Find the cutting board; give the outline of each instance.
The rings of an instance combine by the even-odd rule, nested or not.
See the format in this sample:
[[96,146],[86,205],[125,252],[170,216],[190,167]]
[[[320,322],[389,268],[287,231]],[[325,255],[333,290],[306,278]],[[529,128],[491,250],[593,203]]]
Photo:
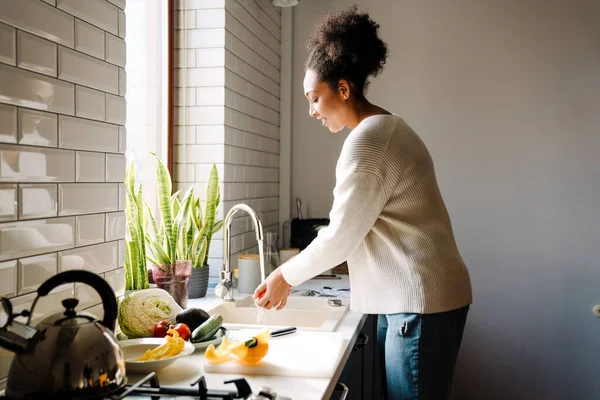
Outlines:
[[[256,365],[247,365],[239,361],[232,361],[220,364],[210,364],[204,358],[204,371],[208,373],[220,373],[242,375],[269,375],[302,377],[329,378],[333,376],[339,363],[347,342],[339,333],[329,332],[295,331],[295,333],[283,336],[271,338],[269,342],[269,350],[266,356]],[[233,331],[233,339],[242,338],[248,338],[254,331],[248,330]]]

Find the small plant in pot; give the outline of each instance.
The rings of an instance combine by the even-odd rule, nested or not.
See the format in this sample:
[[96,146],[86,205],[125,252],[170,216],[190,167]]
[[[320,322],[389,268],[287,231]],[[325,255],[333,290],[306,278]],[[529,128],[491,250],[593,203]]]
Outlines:
[[220,201],[220,195],[218,181],[218,172],[216,167],[213,163],[209,177],[206,190],[206,198],[204,212],[202,211],[202,207],[200,199],[196,199],[192,206],[191,214],[196,233],[194,241],[189,249],[189,257],[192,262],[192,278],[189,295],[190,298],[200,298],[206,295],[208,285],[209,269],[208,263],[209,251],[213,235],[221,229],[223,224],[223,220],[216,220],[216,211]]
[[222,226],[222,221],[216,221],[215,215],[219,199],[218,177],[216,166],[212,168],[207,189],[206,210],[203,214],[200,199],[195,198],[193,188],[188,189],[181,202],[178,197],[178,192],[171,195],[172,189],[171,177],[164,163],[157,157],[158,164],[156,172],[158,200],[161,220],[159,224],[147,204],[146,234],[147,258],[151,263],[152,280],[157,286],[169,292],[180,306],[185,308],[189,297],[195,297],[195,286],[189,287],[193,267],[208,271],[206,264],[212,235]]

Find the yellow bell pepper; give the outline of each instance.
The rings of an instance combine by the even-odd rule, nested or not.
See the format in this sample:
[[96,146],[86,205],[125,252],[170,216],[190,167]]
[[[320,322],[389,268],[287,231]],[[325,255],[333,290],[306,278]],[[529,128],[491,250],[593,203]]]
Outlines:
[[268,342],[271,336],[267,328],[247,340],[242,340],[234,342],[230,341],[225,337],[217,349],[214,345],[210,345],[205,352],[205,356],[208,362],[215,364],[226,362],[232,360],[234,355],[246,364],[257,364],[268,352],[269,347]]
[[208,362],[212,364],[218,364],[226,362],[231,360],[235,357],[232,357],[230,347],[232,343],[225,336],[219,346],[216,349],[212,343],[207,348],[205,352],[205,356]]
[[136,361],[148,361],[159,360],[167,358],[172,357],[180,353],[184,349],[185,341],[180,337],[178,332],[172,329],[168,329],[168,333],[173,336],[165,335],[165,342],[157,347],[151,350],[147,350],[144,355],[134,360]]

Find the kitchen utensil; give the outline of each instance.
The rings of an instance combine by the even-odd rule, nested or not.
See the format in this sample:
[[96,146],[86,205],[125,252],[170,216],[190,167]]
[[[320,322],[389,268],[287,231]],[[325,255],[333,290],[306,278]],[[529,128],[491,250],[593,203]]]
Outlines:
[[298,330],[297,329],[296,327],[287,327],[289,328],[284,328],[270,332],[270,336],[273,338],[274,337],[282,336],[294,333]]
[[302,213],[301,201],[298,197],[296,201],[298,217],[291,221],[291,226],[290,247],[297,248],[304,250],[318,234],[319,230],[329,225],[329,218],[312,218],[304,219]]
[[[72,270],[57,274],[46,281],[39,287],[31,309],[14,315],[11,302],[5,298],[0,299],[8,317],[5,325],[0,328],[0,346],[16,354],[9,369],[6,390],[7,397],[11,399],[86,398],[103,398],[120,389],[126,384],[126,379],[123,355],[113,335],[118,308],[115,296],[109,284],[98,275],[82,270]],[[46,317],[34,328],[29,325],[37,302],[58,286],[75,282],[85,283],[95,289],[101,298],[105,316],[101,322],[89,313],[75,311],[79,301],[75,298],[66,299],[61,302],[65,310]],[[19,317],[28,317],[26,325],[14,319]]]
[[126,365],[126,369],[128,373],[146,374],[151,372],[155,372],[172,364],[180,358],[191,354],[196,350],[192,343],[186,341],[184,345],[184,349],[178,354],[172,357],[159,360],[143,361],[133,361],[137,358],[141,357],[147,350],[151,350],[164,343],[164,338],[143,338],[126,340],[119,342],[123,353]]
[[249,294],[253,294],[255,290],[261,282],[260,258],[258,254],[240,254],[238,257],[238,274],[237,289],[239,293]]
[[[269,350],[266,356],[256,365],[247,365],[237,361],[231,361],[220,364],[211,364],[204,360],[203,368],[206,373],[219,373],[243,375],[270,375],[304,377],[329,378],[333,376],[340,361],[343,352],[346,347],[347,341],[342,335],[336,332],[315,332],[298,330],[294,334],[277,337],[269,341]],[[234,339],[243,339],[252,335],[257,330],[241,330],[231,333]]]
[[266,236],[266,241],[264,245],[264,260],[265,274],[268,275],[277,269],[280,265],[279,252],[277,248],[277,238],[278,234],[274,232],[268,232],[264,235]]
[[198,342],[196,343],[192,343],[195,349],[197,350],[201,350],[206,348],[211,344],[215,345],[216,346],[220,344],[223,338],[224,337],[228,337],[229,335],[229,331],[226,327],[221,327],[213,337],[205,341]]

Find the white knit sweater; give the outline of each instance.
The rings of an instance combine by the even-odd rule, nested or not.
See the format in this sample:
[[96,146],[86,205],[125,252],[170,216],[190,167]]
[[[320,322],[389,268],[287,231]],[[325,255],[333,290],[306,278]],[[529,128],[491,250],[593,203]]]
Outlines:
[[469,274],[456,246],[449,217],[437,184],[432,160],[424,144],[414,131],[400,118],[394,115],[375,115],[364,119],[349,135],[345,141],[337,164],[333,206],[330,212],[330,223],[305,250],[282,266],[282,273],[288,283],[295,286],[344,261],[348,262],[351,290],[351,310],[375,314],[410,313],[436,313],[460,308],[473,302]]

